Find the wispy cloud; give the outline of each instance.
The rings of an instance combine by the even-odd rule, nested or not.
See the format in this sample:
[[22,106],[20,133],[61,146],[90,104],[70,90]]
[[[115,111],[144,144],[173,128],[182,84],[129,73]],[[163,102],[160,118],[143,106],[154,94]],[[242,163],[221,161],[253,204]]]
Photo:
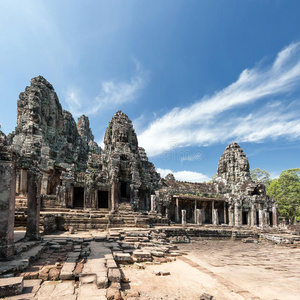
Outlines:
[[157,168],[157,172],[160,173],[161,177],[164,178],[167,174],[171,173],[174,175],[175,179],[180,181],[199,182],[207,181],[211,180],[211,178],[201,173],[190,171],[185,171],[187,170],[175,172],[169,169],[165,169]]
[[139,63],[135,60],[136,69],[135,74],[130,80],[126,81],[115,81],[117,80],[103,81],[101,84],[100,91],[98,95],[92,99],[89,100],[79,89],[75,88],[70,88],[66,90],[64,94],[66,102],[70,111],[73,115],[78,116],[84,114],[91,115],[97,113],[101,109],[109,107],[112,108],[118,107],[123,104],[130,102],[136,99],[140,90],[144,87],[146,83],[147,73],[143,70]]
[[253,113],[246,115],[238,115],[234,111],[229,114],[229,110],[240,109],[263,98],[286,95],[294,90],[299,83],[300,75],[300,43],[294,43],[279,52],[273,64],[263,67],[261,66],[244,70],[240,75],[237,81],[212,96],[206,96],[188,107],[176,108],[152,122],[139,136],[139,142],[146,150],[150,157],[172,149],[171,140],[177,140],[177,146],[204,145],[232,140],[257,142],[267,138],[277,138],[281,136],[286,136],[292,138],[298,138],[300,133],[299,111],[293,111],[290,107],[286,107],[278,100],[272,105],[265,105],[259,113]]

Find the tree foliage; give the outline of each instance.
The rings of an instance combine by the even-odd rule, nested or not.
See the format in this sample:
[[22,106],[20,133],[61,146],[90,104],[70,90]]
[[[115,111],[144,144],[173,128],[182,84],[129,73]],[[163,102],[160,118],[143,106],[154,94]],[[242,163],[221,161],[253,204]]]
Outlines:
[[268,187],[271,181],[270,178],[270,174],[266,170],[262,170],[258,168],[256,168],[250,171],[251,177],[253,180],[258,181],[264,183],[265,186]]
[[291,224],[295,219],[300,222],[300,168],[294,168],[296,169],[283,170],[278,179],[272,180],[267,190],[267,194],[271,197],[277,200],[278,206],[279,216],[286,218]]

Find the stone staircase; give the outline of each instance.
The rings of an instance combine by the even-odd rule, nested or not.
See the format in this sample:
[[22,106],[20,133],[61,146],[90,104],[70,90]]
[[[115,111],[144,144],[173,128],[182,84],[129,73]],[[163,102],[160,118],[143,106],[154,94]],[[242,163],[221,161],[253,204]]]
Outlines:
[[131,206],[130,203],[122,203],[120,204],[119,205],[119,210],[116,212],[114,212],[109,215],[109,219],[108,228],[112,228],[131,227],[142,227],[149,226],[149,218],[147,215],[141,214],[143,213],[133,211]]
[[17,195],[15,199],[15,207],[18,208],[27,208],[27,195]]

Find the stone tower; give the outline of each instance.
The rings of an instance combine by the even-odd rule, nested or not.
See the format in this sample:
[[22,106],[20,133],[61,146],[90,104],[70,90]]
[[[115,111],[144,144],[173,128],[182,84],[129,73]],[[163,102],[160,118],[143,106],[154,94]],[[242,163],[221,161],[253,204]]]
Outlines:
[[225,179],[228,185],[230,185],[251,180],[248,159],[243,151],[240,146],[236,143],[230,143],[226,148],[223,154],[220,158],[217,171],[218,177]]
[[148,161],[147,156],[144,149],[138,147],[138,142],[136,134],[131,121],[125,113],[118,111],[112,118],[105,133],[104,142],[105,147],[101,155],[104,170],[107,170],[112,181],[112,206],[116,210],[119,203],[128,202],[133,209],[150,209],[150,197],[158,183],[159,179],[158,173],[156,173],[154,165]]

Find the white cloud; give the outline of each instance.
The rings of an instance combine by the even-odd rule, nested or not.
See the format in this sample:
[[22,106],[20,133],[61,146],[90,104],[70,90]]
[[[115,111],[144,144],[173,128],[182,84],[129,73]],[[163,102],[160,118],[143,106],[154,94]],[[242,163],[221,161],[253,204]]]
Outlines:
[[174,175],[175,179],[180,181],[199,182],[207,181],[211,180],[211,178],[201,173],[190,171],[185,171],[187,170],[175,172],[169,169],[165,169],[157,168],[157,172],[160,173],[161,177],[164,178],[167,174],[171,173]]
[[246,106],[263,98],[278,96],[292,91],[299,84],[300,76],[300,43],[295,43],[290,45],[278,54],[273,64],[269,66],[244,70],[240,75],[237,81],[210,97],[206,96],[192,105],[181,108],[177,107],[151,123],[139,136],[139,142],[146,150],[149,156],[153,156],[174,148],[173,140],[177,146],[204,145],[231,140],[248,141],[260,141],[267,138],[275,138],[281,136],[287,136],[291,138],[298,138],[300,133],[299,122],[299,113],[287,111],[284,116],[278,109],[278,105],[285,110],[282,103],[277,101],[272,105],[265,106],[260,113],[249,114],[245,116],[240,116],[233,112],[229,115],[228,111]]
[[91,100],[88,100],[86,96],[83,95],[81,91],[76,88],[70,88],[65,91],[64,95],[66,101],[68,105],[68,110],[75,116],[79,116],[83,114],[91,115],[97,113],[101,109],[110,107],[111,108],[119,107],[121,105],[132,101],[136,99],[139,91],[143,88],[146,82],[147,73],[142,70],[140,65],[135,60],[136,70],[136,74],[128,81],[123,81],[119,82],[114,80],[106,81],[102,81],[99,94]]

